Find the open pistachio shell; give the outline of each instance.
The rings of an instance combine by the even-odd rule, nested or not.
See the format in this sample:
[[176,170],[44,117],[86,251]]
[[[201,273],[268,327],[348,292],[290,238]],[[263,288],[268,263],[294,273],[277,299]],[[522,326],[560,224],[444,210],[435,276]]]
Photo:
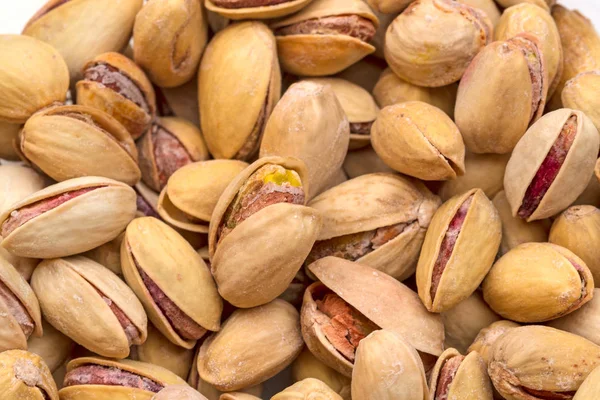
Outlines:
[[427,232],[417,267],[416,276],[419,295],[428,310],[435,312],[446,311],[471,295],[478,287],[492,266],[501,241],[501,224],[499,215],[492,203],[480,189],[473,189],[463,194],[455,196],[442,205],[435,213]]
[[439,357],[431,377],[431,383],[429,393],[431,400],[457,399],[467,399],[492,400],[492,386],[489,378],[487,374],[487,366],[479,354],[474,351],[465,356],[461,355],[456,349],[449,348]]
[[70,339],[44,320],[42,320],[43,330],[43,336],[39,337],[31,337],[28,341],[28,351],[38,355],[42,358],[52,373],[56,370],[63,365],[72,353],[74,349],[75,343]]
[[152,364],[125,359],[121,360],[114,360],[92,357],[85,357],[75,359],[69,362],[63,388],[59,390],[60,400],[87,400],[91,399],[104,400],[151,400],[153,396],[165,387],[172,385],[186,385],[185,381],[166,369]]
[[254,157],[259,147],[265,124],[280,96],[281,86],[281,78],[274,35],[266,26],[258,21],[233,24],[217,34],[210,42],[201,61],[198,77],[198,90],[201,126],[204,137],[211,154],[216,158],[233,158],[246,160]]
[[195,390],[186,385],[171,385],[166,387],[152,397],[152,400],[208,400],[204,396]]
[[551,327],[572,333],[585,338],[600,346],[600,289],[593,288],[594,295],[592,299],[577,310],[562,317],[548,322],[547,325]]
[[0,353],[0,386],[4,398],[9,399],[50,400],[59,400],[59,396],[57,392],[57,388],[50,371],[40,356],[23,350],[11,350]]
[[273,400],[307,400],[317,398],[320,400],[342,400],[342,397],[334,391],[323,382],[317,379],[312,378],[308,378],[298,382],[288,387],[271,398]]
[[474,351],[478,352],[486,364],[489,364],[491,357],[494,343],[505,333],[509,330],[521,326],[513,321],[503,320],[499,320],[482,329],[469,347],[467,351],[469,353]]
[[121,249],[121,258],[123,274],[126,280],[143,303],[149,318],[157,329],[168,339],[175,344],[190,350],[206,330],[219,330],[222,302],[217,292],[215,284],[206,265],[190,244],[172,228],[155,218],[149,217],[136,218],[128,225]]
[[3,195],[0,198],[0,212],[8,208],[13,204],[20,201],[45,187],[44,178],[38,173],[31,168],[21,165],[0,165],[0,191]]
[[600,90],[600,69],[591,71],[583,72],[566,82],[562,94],[562,102],[565,107],[583,111],[593,122],[597,129],[600,129],[600,104],[597,97],[594,94]]
[[310,378],[314,378],[323,382],[341,396],[345,400],[350,400],[350,379],[323,363],[318,359],[305,347],[301,354],[296,359],[292,365],[292,376],[295,381],[301,381]]
[[204,4],[206,9],[223,17],[233,20],[240,20],[251,19],[255,20],[270,19],[286,16],[295,13],[308,5],[313,0],[292,0],[278,1],[271,5],[263,5],[235,7],[225,7],[218,5],[226,2],[220,1],[208,0],[204,0]]
[[32,163],[53,179],[60,182],[69,179],[84,176],[105,176],[132,185],[139,181],[141,173],[137,164],[138,154],[130,134],[117,120],[101,110],[84,106],[60,106],[44,110],[33,115],[26,123],[19,135],[18,144],[22,153]]
[[0,215],[3,237],[2,246],[10,252],[23,257],[43,258],[62,257],[87,251],[111,240],[120,234],[135,215],[136,207],[136,198],[134,190],[125,184],[107,178],[93,177],[83,177],[67,180],[48,187],[35,193],[7,209]]
[[8,160],[15,161],[19,160],[19,155],[17,151],[14,147],[14,144],[18,136],[19,132],[23,124],[0,121],[0,158]]

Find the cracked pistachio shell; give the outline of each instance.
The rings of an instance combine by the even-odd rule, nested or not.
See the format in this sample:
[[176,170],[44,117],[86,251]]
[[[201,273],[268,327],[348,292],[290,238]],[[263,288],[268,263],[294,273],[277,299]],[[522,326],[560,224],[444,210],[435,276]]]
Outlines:
[[28,351],[35,354],[39,355],[44,361],[49,368],[51,372],[56,371],[69,357],[74,349],[75,343],[70,339],[44,320],[42,320],[43,332],[43,336],[39,337],[31,337],[28,341]]
[[129,185],[134,185],[139,181],[141,174],[138,164],[138,153],[131,135],[119,122],[104,111],[90,107],[76,105],[55,107],[40,111],[28,119],[19,135],[18,143],[20,150],[27,159],[57,182],[84,176],[102,176],[123,182]]
[[272,32],[262,23],[254,21],[234,24],[216,34],[207,47],[201,62],[198,77],[198,90],[201,126],[210,153],[216,158],[225,158],[248,159],[254,157],[258,149],[266,122],[280,96],[281,86],[281,78],[275,40]]
[[[491,202],[480,189],[473,189],[463,194],[455,196],[443,204],[435,213],[426,234],[416,271],[416,278],[419,296],[429,311],[436,312],[446,311],[471,295],[478,287],[492,266],[501,241],[501,222],[497,211]],[[457,227],[456,219],[466,201],[470,203]],[[458,232],[449,233],[451,224],[458,228]],[[431,292],[437,275],[438,277],[437,289]],[[454,244],[448,243],[454,237]]]
[[271,398],[271,400],[308,400],[312,399],[327,400],[342,400],[342,397],[323,382],[314,378],[307,378],[288,387]]
[[[306,76],[320,76],[336,74],[362,59],[375,51],[375,47],[357,38],[343,34],[332,34],[328,35],[316,34],[294,34],[282,36],[276,35],[278,52],[279,57],[283,70],[293,75]],[[270,25],[272,29],[276,30],[307,20],[345,15],[356,15],[371,21],[376,29],[379,24],[378,19],[366,3],[360,0],[314,0],[299,12],[291,16],[275,22]]]
[[505,333],[509,330],[521,326],[513,321],[501,320],[493,323],[481,330],[473,342],[469,347],[467,352],[470,353],[474,351],[477,351],[487,365],[489,364],[492,353],[494,343]]
[[202,8],[201,2],[196,0],[184,0],[166,1],[154,0],[146,3],[136,17],[133,29],[134,45],[134,60],[145,71],[152,82],[161,87],[174,87],[184,84],[195,75],[203,51],[207,41],[208,27]]
[[298,173],[305,195],[309,189],[306,170],[303,161],[292,157],[262,157],[245,169],[232,180],[219,199],[214,209],[209,228],[209,252],[211,260],[211,269],[221,296],[236,307],[246,308],[264,304],[276,298],[286,290],[303,263],[318,236],[321,225],[321,217],[318,211],[306,206],[286,203],[273,204],[253,214],[238,225],[223,239],[217,244],[217,233],[229,206],[234,200],[240,189],[253,173],[263,166],[269,164],[278,165]]
[[134,220],[128,225],[121,248],[121,258],[123,274],[127,282],[142,302],[149,318],[157,329],[169,340],[176,345],[189,349],[193,348],[196,340],[187,340],[179,335],[155,302],[143,281],[138,270],[142,269],[150,278],[179,309],[204,329],[215,331],[220,329],[220,319],[223,305],[208,267],[188,242],[172,228],[163,222],[153,217],[142,217]]
[[356,358],[352,376],[352,397],[356,399],[371,400],[394,400],[398,399],[413,400],[428,400],[428,392],[426,378],[423,364],[416,350],[407,342],[398,335],[388,330],[378,330],[370,334],[359,343],[356,353]]
[[0,158],[7,160],[18,161],[19,157],[18,153],[13,145],[17,138],[19,132],[22,127],[22,124],[18,124],[2,121],[0,121]]
[[[70,361],[67,366],[67,374],[80,366],[94,365],[107,368],[120,370],[149,379],[162,386],[179,385],[186,385],[185,381],[180,378],[175,374],[166,369],[156,365],[127,359],[117,360],[106,359],[97,357],[82,357]],[[79,384],[61,388],[59,392],[60,400],[128,400],[132,399],[139,400],[151,400],[156,393],[147,390],[118,385]]]
[[546,243],[527,243],[514,248],[499,259],[492,268],[483,283],[484,298],[493,310],[505,318],[519,322],[535,323],[554,319],[569,313],[579,308],[593,297],[594,282],[591,273],[583,260],[570,251],[557,245]]
[[208,400],[204,396],[197,391],[186,385],[171,385],[166,387],[159,392],[153,396],[151,400]]
[[224,323],[220,331],[207,338],[201,346],[198,356],[198,370],[201,378],[219,390],[234,391],[263,382],[280,372],[291,363],[302,350],[303,344],[298,313],[293,306],[282,300],[277,299],[264,305],[250,309],[240,309],[235,311]]
[[130,39],[135,17],[142,6],[142,0],[49,0],[28,22],[23,31],[23,35],[32,36],[53,46],[64,58],[73,82],[81,79],[83,66],[91,59],[100,54],[111,51],[120,51]]
[[70,199],[44,212],[16,228],[11,233],[4,237],[1,245],[10,252],[21,257],[44,258],[62,257],[87,251],[113,239],[121,233],[134,216],[136,211],[136,195],[132,188],[123,183],[106,178],[96,177],[82,177],[67,180],[47,187],[35,193],[5,210],[0,216],[0,225],[12,216],[18,216],[21,209],[41,203],[50,202],[68,193],[86,189],[93,189],[88,192]]
[[308,5],[313,0],[289,0],[272,5],[262,5],[250,7],[234,8],[227,8],[218,6],[210,0],[204,0],[204,4],[207,10],[212,13],[215,13],[224,19],[237,20],[254,19],[252,20],[272,19],[289,15],[295,13]]
[[373,147],[382,160],[396,171],[424,180],[450,180],[464,174],[465,168],[464,164],[465,148],[461,134],[452,120],[442,110],[423,102],[411,101],[389,106],[382,109],[371,130],[372,143]]
[[[98,354],[108,357],[123,358],[128,356],[131,344],[144,343],[147,335],[147,317],[142,305],[130,288],[114,274],[101,265],[82,256],[74,256],[66,258],[43,260],[33,273],[31,285],[38,297],[45,319],[57,329],[77,343]],[[120,309],[137,331],[138,337],[130,341],[118,318],[109,305],[106,299]]]
[[[20,276],[18,271],[7,261],[0,256],[0,283],[8,289],[14,296],[30,317],[33,324],[33,330],[32,334],[37,337],[41,337],[43,333],[41,314],[40,308],[37,297],[32,289],[24,278]],[[24,350],[28,348],[27,342],[28,338],[23,331],[19,324],[26,321],[20,321],[11,311],[11,304],[5,300],[3,295],[0,299],[0,351],[15,349],[22,349]]]
[[430,87],[440,87],[456,82],[460,79],[475,55],[493,39],[493,28],[490,20],[482,11],[463,4],[447,0],[420,0],[414,2],[397,17],[388,28],[384,47],[385,57],[391,69],[401,78],[415,85]]
[[592,120],[597,129],[600,129],[600,103],[596,95],[600,89],[600,68],[598,70],[583,72],[566,82],[562,94],[562,102],[565,107],[582,111]]
[[89,251],[82,254],[84,256],[104,266],[120,277],[122,276],[120,254],[120,249],[124,236],[124,232],[114,239]]
[[534,177],[561,133],[565,124],[572,115],[577,117],[575,137],[562,164],[558,173],[549,186],[538,205],[530,216],[526,219],[528,222],[553,216],[568,207],[586,189],[589,179],[589,175],[594,169],[600,142],[600,135],[590,119],[580,111],[568,109],[561,109],[545,115],[533,125],[529,129],[516,146],[507,165],[504,180],[504,188],[514,216],[518,213]]
[[44,178],[33,169],[26,166],[13,164],[14,165],[0,165],[0,191],[3,195],[0,198],[0,213],[9,207],[13,204],[20,201],[45,187]]
[[[437,361],[431,377],[431,382],[429,394],[431,400],[457,399],[467,399],[492,400],[492,386],[487,373],[487,366],[479,354],[474,351],[466,355],[457,367],[455,371],[444,371],[443,368],[448,361],[455,357],[463,357],[456,349],[450,348],[444,351]],[[443,376],[450,379],[445,397],[439,394],[442,389],[438,387]],[[447,372],[450,376],[443,374]]]
[[600,346],[600,289],[594,289],[594,297],[587,303],[577,310],[569,314],[557,319],[548,322],[547,325],[551,327],[572,333],[585,338]]
[[431,193],[422,183],[414,179],[394,174],[378,173],[359,176],[320,194],[308,204],[320,213],[323,219],[323,226],[318,237],[321,241],[403,223],[407,225],[399,235],[375,250],[355,260],[360,263],[383,272],[399,280],[405,279],[414,273],[425,234],[434,213],[440,204],[439,198]]
[[572,400],[595,400],[600,392],[600,367],[596,367],[588,376],[579,388]]
[[11,350],[0,353],[0,387],[2,390],[2,396],[7,399],[48,400],[59,400],[59,396],[57,392],[57,388],[50,371],[40,356],[23,350]]
[[167,186],[162,191],[158,200],[157,211],[164,220],[174,226],[188,231],[208,233],[209,223],[214,209],[221,195],[229,183],[249,165],[245,162],[237,160],[207,160],[193,163],[185,166],[176,171],[169,179]]
[[260,148],[260,157],[271,156],[290,156],[299,158],[304,162],[308,171],[308,181],[310,185],[310,191],[305,190],[309,199],[320,193],[342,165],[349,145],[349,122],[341,103],[337,98],[333,89],[330,85],[308,80],[293,84],[286,92],[274,109],[272,114],[267,123],[263,139]]
[[[477,8],[484,12],[490,20],[492,24],[495,28],[501,16],[501,13],[495,1],[493,0],[458,0],[459,2],[470,6],[473,8]],[[544,1],[540,0],[538,1]]]
[[11,35],[0,35],[0,91],[2,95],[0,102],[0,120],[4,123],[23,123],[35,112],[56,102],[64,102],[69,86],[69,75],[67,67],[62,57],[56,49],[39,40],[27,36]]
[[325,364],[318,359],[305,347],[301,353],[292,364],[292,376],[295,381],[301,381],[310,378],[315,378],[324,383],[336,392],[345,400],[350,400],[350,379]]
[[[570,333],[543,326],[524,326],[511,329],[498,339],[494,346],[491,361],[488,368],[488,372],[496,389],[506,400],[521,400],[538,399],[523,389],[535,390],[546,392],[575,392],[592,370],[600,364],[600,347],[585,339]],[[551,396],[555,393],[547,393]]]
[[394,171],[384,163],[371,146],[369,146],[358,150],[349,152],[348,151],[342,167],[345,173],[348,177],[349,180],[363,175],[375,173],[394,173]]

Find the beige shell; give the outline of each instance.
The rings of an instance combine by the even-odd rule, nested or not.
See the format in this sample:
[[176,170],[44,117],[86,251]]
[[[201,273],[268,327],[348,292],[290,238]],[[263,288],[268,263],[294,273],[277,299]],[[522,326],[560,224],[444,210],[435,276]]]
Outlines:
[[43,336],[39,337],[30,337],[27,344],[29,352],[39,355],[44,361],[52,373],[62,366],[74,350],[75,343],[70,339],[44,320],[42,320],[43,332]]
[[134,220],[128,225],[121,248],[121,258],[123,274],[127,282],[142,302],[149,318],[157,329],[169,340],[176,345],[189,349],[193,348],[196,341],[183,339],[176,331],[152,298],[139,273],[138,268],[142,269],[177,307],[199,325],[208,330],[219,331],[222,308],[222,301],[217,292],[215,284],[207,266],[189,243],[172,228],[156,218],[142,217]]
[[264,136],[260,148],[260,157],[271,156],[289,156],[296,157],[304,161],[308,170],[308,181],[310,185],[310,190],[306,192],[309,199],[321,192],[329,180],[342,165],[349,143],[349,123],[341,103],[337,100],[333,87],[310,81],[303,81],[292,85],[285,93],[275,108],[265,128]]
[[590,301],[577,310],[569,314],[557,319],[548,322],[547,325],[551,327],[572,333],[585,338],[600,346],[600,289],[593,289],[594,295]]
[[509,330],[521,326],[514,322],[506,320],[501,320],[493,323],[481,330],[468,349],[468,353],[474,351],[478,352],[486,364],[489,364],[492,354],[494,344],[501,336]]
[[200,127],[198,96],[198,90],[197,75],[194,75],[189,81],[182,85],[174,88],[161,88],[155,85],[155,91],[157,102],[157,115],[162,116],[169,116],[173,115],[188,120],[198,127]]
[[460,79],[475,55],[492,40],[493,27],[490,20],[483,12],[460,3],[446,0],[420,0],[413,3],[391,23],[387,31],[384,50],[386,59],[391,69],[401,78],[415,85],[430,87],[440,87],[456,82]]
[[262,23],[254,21],[234,24],[215,35],[207,47],[201,62],[198,77],[198,90],[201,126],[203,134],[211,154],[216,158],[250,159],[256,154],[266,122],[280,96],[281,80],[279,65],[277,57],[275,39],[272,32]]
[[[494,0],[458,0],[459,2],[470,6],[473,8],[477,8],[484,12],[490,20],[495,29],[501,16],[501,12],[498,7],[498,6]],[[542,0],[535,0],[538,1],[544,1]]]
[[11,350],[0,353],[0,386],[4,398],[9,399],[48,400],[59,400],[59,396],[57,392],[57,388],[50,371],[40,356],[21,350]]
[[452,120],[442,110],[423,102],[411,101],[385,107],[380,113],[372,128],[371,134],[373,147],[382,160],[396,171],[424,180],[451,180],[463,174],[465,170],[464,162],[465,148],[461,134]]
[[294,381],[301,381],[310,378],[315,378],[324,383],[330,388],[340,395],[345,400],[350,400],[350,378],[343,375],[323,363],[318,359],[305,347],[298,357],[293,361],[291,368]]
[[584,261],[568,250],[559,246],[547,243],[527,243],[516,247],[507,253],[496,262],[483,283],[484,298],[493,310],[505,318],[515,321],[533,323],[554,319],[574,311],[593,298],[594,279]]
[[63,194],[81,189],[90,188],[94,189],[45,212],[17,228],[4,238],[1,245],[13,254],[24,257],[41,258],[63,257],[87,251],[113,239],[121,233],[134,216],[136,209],[136,196],[134,190],[125,184],[107,178],[93,177],[82,177],[64,181],[41,190],[8,208],[0,217],[1,225],[13,214],[22,208]]
[[31,168],[21,165],[0,165],[0,193],[2,193],[2,197],[0,197],[0,213],[9,207],[13,204],[20,201],[45,187],[44,178],[38,173]]
[[[501,241],[501,222],[497,211],[491,202],[480,189],[472,189],[462,195],[458,195],[450,199],[439,208],[434,215],[426,235],[417,267],[416,276],[419,296],[429,311],[436,312],[446,311],[471,295],[478,287],[492,266]],[[444,247],[450,226],[462,206],[471,199],[457,234],[453,247]],[[443,248],[450,249],[446,263],[438,265]],[[440,274],[438,289],[432,294],[432,286],[436,287],[433,279],[436,274]]]
[[366,3],[361,0],[313,0],[310,4],[294,15],[275,22],[269,26],[275,30],[278,53],[283,70],[293,75],[306,76],[318,76],[331,75],[340,72],[375,51],[375,47],[357,38],[342,34],[298,34],[283,36],[276,35],[278,29],[311,19],[344,15],[356,15],[371,21],[376,29],[379,24],[378,19]]
[[531,127],[516,146],[507,165],[504,180],[504,188],[514,216],[516,216],[523,202],[528,188],[548,153],[560,134],[563,127],[571,116],[577,116],[577,129],[574,140],[558,173],[537,207],[527,219],[528,222],[553,216],[567,207],[584,191],[589,180],[589,174],[593,171],[600,143],[600,135],[590,119],[581,112],[569,109],[563,109],[548,113]]
[[69,72],[63,59],[56,49],[37,39],[25,36],[13,35],[0,35],[0,90],[3,94],[0,103],[0,122],[23,123],[35,112],[56,102],[63,102],[66,98],[66,94],[69,87]]
[[572,203],[572,206],[577,205],[589,205],[600,206],[600,182],[595,176],[595,170],[586,188],[582,194]]
[[455,349],[449,348],[440,356],[432,373],[429,394],[431,400],[454,399],[465,399],[492,400],[492,386],[489,378],[487,374],[487,366],[479,354],[475,350],[464,357],[451,379],[448,385],[447,397],[437,396],[438,386],[444,364],[450,359],[462,355]]
[[125,47],[130,38],[135,17],[142,6],[142,0],[74,0],[66,2],[59,0],[49,0],[29,21],[23,31],[24,35],[33,36],[55,47],[65,60],[73,82],[81,79],[83,66],[91,59],[100,54],[111,51],[119,51]]
[[61,106],[44,110],[33,115],[25,124],[19,136],[20,150],[30,162],[58,182],[84,176],[102,176],[123,182],[129,185],[135,185],[142,175],[137,164],[138,154],[130,134],[119,122],[103,111],[85,106]]
[[550,6],[553,6],[556,2],[556,0],[495,0],[499,5],[504,8],[508,8],[514,6],[518,4],[534,4],[548,11]]
[[166,387],[159,392],[153,396],[151,400],[208,400],[204,396],[195,390],[186,385],[171,385]]
[[427,385],[424,368],[418,353],[411,345],[394,332],[386,330],[379,330],[372,333],[359,343],[356,353],[356,358],[352,376],[352,395],[353,399],[374,400],[395,400],[399,399],[412,400],[428,400]]
[[349,152],[348,152],[343,164],[343,169],[348,178],[352,179],[362,175],[374,173],[393,173],[394,171],[384,163],[371,146],[369,146],[358,150]]
[[210,12],[216,13],[222,17],[234,20],[240,20],[251,19],[256,20],[277,18],[292,14],[307,6],[312,0],[290,0],[274,5],[237,8],[229,8],[219,7],[210,0],[204,0],[204,4],[206,8]]
[[300,352],[303,345],[300,329],[299,313],[288,303],[282,300],[277,299],[267,304],[247,310],[236,310],[224,323],[221,330],[204,341],[200,349],[198,357],[198,371],[202,379],[220,390],[236,390],[260,383],[275,375],[289,365]]
[[323,382],[317,379],[311,378],[307,378],[307,379],[297,382],[270,398],[273,400],[308,400],[312,399],[327,400],[342,400],[342,397],[334,391]]
[[200,1],[192,0],[161,1],[156,0],[146,3],[136,17],[133,29],[134,45],[134,60],[140,67],[146,71],[150,79],[157,85],[163,87],[175,87],[183,84],[192,78],[197,71],[198,66],[208,35],[208,25],[205,18]]
[[337,74],[335,76],[349,81],[360,86],[371,94],[379,77],[387,66],[385,61],[374,56],[369,56],[364,58]]
[[577,392],[573,398],[573,400],[593,400],[597,397],[600,392],[600,367],[596,367],[588,376],[579,388]]
[[570,80],[566,82],[562,94],[562,102],[565,107],[583,111],[593,122],[597,129],[600,129],[600,104],[594,94],[600,90],[600,69],[598,70],[584,72],[579,74]]
[[19,155],[14,146],[16,140],[19,132],[23,124],[0,121],[0,158],[8,160],[15,161],[19,160]]
[[[144,343],[147,335],[147,317],[142,305],[130,288],[114,274],[99,264],[80,255],[61,259],[44,260],[36,269],[32,277],[31,285],[38,297],[45,319],[57,329],[77,343],[98,354],[108,357],[123,358],[128,356],[131,344]],[[137,343],[129,341],[119,320],[107,303],[106,299],[118,307],[136,329],[138,334]]]
[[14,255],[1,246],[0,249],[0,258],[3,258],[7,261],[13,265],[13,266],[26,281],[29,281],[34,270],[40,261],[39,259],[23,257],[21,257]]
[[498,340],[494,346],[492,358],[488,370],[489,374],[495,387],[504,398],[510,400],[525,400],[532,397],[522,388],[551,392],[563,392],[576,391],[590,372],[600,364],[600,347],[585,339],[575,335],[548,327],[538,326],[525,326],[512,329],[507,332]]
[[261,399],[257,397],[247,393],[239,392],[230,392],[228,393],[224,393],[220,395],[218,400],[261,400]]
[[413,0],[367,0],[367,2],[372,9],[377,12],[385,14],[397,14],[405,9]]
[[408,226],[398,236],[371,252],[357,259],[359,263],[379,270],[399,280],[405,279],[414,273],[422,243],[434,212],[440,205],[439,198],[431,193],[422,183],[411,178],[393,174],[378,173],[359,176],[320,194],[308,204],[320,213],[323,219],[323,226],[318,237],[319,242],[346,235],[375,230],[379,228],[404,223]]
[[120,253],[120,249],[124,236],[124,231],[114,239],[108,242],[82,254],[84,256],[102,265],[110,270],[118,276],[122,276]]

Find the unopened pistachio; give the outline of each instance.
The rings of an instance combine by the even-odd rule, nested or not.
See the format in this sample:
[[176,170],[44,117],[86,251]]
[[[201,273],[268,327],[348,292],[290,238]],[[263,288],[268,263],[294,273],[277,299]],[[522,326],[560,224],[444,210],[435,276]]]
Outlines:
[[597,129],[600,129],[600,117],[599,106],[597,99],[594,95],[600,87],[600,69],[591,71],[583,72],[566,82],[562,94],[562,102],[565,107],[583,111],[593,122]]
[[0,388],[2,388],[2,395],[7,399],[58,400],[59,396],[57,392],[57,388],[49,369],[40,356],[23,350],[11,350],[0,353]]
[[432,375],[429,393],[431,400],[459,399],[475,398],[482,400],[492,400],[492,388],[491,383],[486,371],[487,367],[480,355],[475,351],[471,352],[465,356],[461,355],[456,349],[449,348],[439,357]]

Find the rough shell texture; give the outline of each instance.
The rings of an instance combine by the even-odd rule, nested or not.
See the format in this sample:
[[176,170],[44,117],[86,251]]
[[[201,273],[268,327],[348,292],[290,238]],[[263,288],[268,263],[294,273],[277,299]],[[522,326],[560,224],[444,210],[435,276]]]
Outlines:
[[[494,0],[457,0],[462,3],[470,6],[474,8],[477,8],[484,12],[490,20],[493,26],[495,27],[500,19],[501,13],[498,6]],[[542,0],[535,0],[538,1],[544,1]]]
[[562,102],[565,107],[582,111],[592,120],[597,129],[600,129],[600,103],[595,95],[600,89],[600,69],[581,73],[570,80],[566,82],[562,94]]
[[[492,386],[487,373],[487,367],[480,355],[476,352],[469,352],[460,363],[452,376],[451,380],[448,384],[447,395],[446,399],[460,399],[475,398],[481,400],[492,400]],[[431,381],[429,393],[431,399],[440,400],[444,398],[436,395],[441,378],[446,379],[443,369],[444,365],[450,360],[455,357],[459,357],[462,355],[455,349],[449,348],[438,358],[431,377]]]
[[56,385],[50,371],[42,359],[38,355],[21,350],[11,350],[0,353],[0,386],[2,389],[2,395],[8,399],[54,400],[58,400],[59,398]]
[[486,363],[489,364],[492,354],[494,344],[503,334],[509,330],[521,326],[513,321],[501,320],[493,323],[481,330],[468,349],[468,352],[477,351]]

